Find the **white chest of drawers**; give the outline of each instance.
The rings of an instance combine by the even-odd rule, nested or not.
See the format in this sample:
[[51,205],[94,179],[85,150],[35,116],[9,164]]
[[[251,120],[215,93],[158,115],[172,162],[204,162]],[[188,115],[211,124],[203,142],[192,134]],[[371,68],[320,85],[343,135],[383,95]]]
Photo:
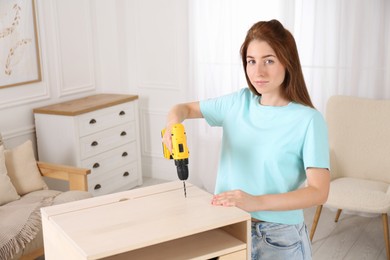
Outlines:
[[[138,113],[138,96],[113,94],[99,94],[79,99],[34,109],[38,151],[39,159],[48,162],[72,165],[91,169],[92,173],[88,177],[88,191],[95,196],[126,190],[142,184],[142,177]],[[59,186],[54,188],[63,189]]]

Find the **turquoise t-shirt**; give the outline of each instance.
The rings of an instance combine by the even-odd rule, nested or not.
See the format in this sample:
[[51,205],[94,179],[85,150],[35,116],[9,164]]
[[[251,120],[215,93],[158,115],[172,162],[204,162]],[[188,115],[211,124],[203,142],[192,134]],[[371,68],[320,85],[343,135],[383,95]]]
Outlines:
[[[234,93],[217,98],[200,101],[200,108],[203,115],[210,126],[223,126],[222,146],[215,191],[216,194],[226,191],[239,189],[253,195],[272,194],[284,193],[298,189],[306,178],[305,169],[309,167],[329,168],[329,149],[326,123],[319,111],[303,105],[293,102],[281,107],[271,106],[262,106],[259,101],[260,97],[253,94],[249,89],[245,88]],[[251,212],[252,217],[269,222],[288,224],[298,224],[303,222],[303,210],[291,210],[289,211],[265,211]]]

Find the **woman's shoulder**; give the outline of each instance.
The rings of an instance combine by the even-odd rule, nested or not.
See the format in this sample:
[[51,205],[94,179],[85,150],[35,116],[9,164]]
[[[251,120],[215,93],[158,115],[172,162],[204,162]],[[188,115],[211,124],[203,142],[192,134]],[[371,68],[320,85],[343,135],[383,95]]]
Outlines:
[[321,112],[314,108],[301,104],[294,102],[292,102],[292,106],[291,107],[294,112],[298,112],[310,118],[323,118],[323,116]]
[[234,103],[239,102],[245,102],[251,100],[255,98],[251,91],[247,88],[243,88],[219,97],[220,99],[229,100],[229,101]]
[[259,98],[260,97],[256,95],[247,87],[241,89],[236,92],[238,97],[243,100],[248,101],[258,101]]
[[242,88],[237,90],[237,91],[232,92],[231,95],[233,95],[239,98],[249,98],[253,96],[252,92],[246,87],[247,88]]

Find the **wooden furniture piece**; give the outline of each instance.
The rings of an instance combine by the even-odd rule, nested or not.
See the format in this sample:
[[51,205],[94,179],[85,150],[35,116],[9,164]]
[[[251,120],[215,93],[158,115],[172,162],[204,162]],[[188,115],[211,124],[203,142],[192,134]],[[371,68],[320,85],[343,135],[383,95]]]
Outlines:
[[[92,169],[91,173],[88,177],[88,191],[95,196],[126,190],[142,184],[142,177],[138,112],[138,96],[132,95],[108,94],[99,94],[79,99],[34,109],[38,151],[39,159],[52,162]],[[50,186],[63,190],[58,183],[49,183]]]
[[72,166],[53,164],[52,163],[40,162],[38,160],[37,165],[39,170],[42,176],[66,181],[69,183],[69,190],[73,190],[88,191],[88,183],[87,178],[88,174],[92,171],[89,169],[72,167]]
[[[326,119],[328,123],[331,166],[331,179],[329,195],[326,206],[338,209],[335,219],[337,223],[342,210],[367,213],[382,214],[384,240],[388,260],[390,260],[390,249],[388,219],[388,213],[390,209],[390,162],[389,158],[390,144],[390,137],[388,133],[390,128],[390,100],[379,100],[346,96],[332,96],[327,102]],[[317,208],[310,235],[312,241],[321,214],[322,204]]]
[[188,183],[187,188],[187,199],[183,195],[183,187],[181,181],[177,181],[111,194],[82,201],[41,208],[44,234],[45,254],[45,260],[56,259],[144,259],[208,259],[217,257],[221,260],[236,259],[250,259],[251,227],[251,215],[235,207],[224,207],[210,205],[212,195]]

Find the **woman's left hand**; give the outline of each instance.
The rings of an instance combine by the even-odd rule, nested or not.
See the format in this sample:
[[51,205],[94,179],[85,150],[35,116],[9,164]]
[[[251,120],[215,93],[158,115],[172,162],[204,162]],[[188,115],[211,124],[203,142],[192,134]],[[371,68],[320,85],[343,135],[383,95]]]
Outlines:
[[233,207],[237,207],[244,210],[249,212],[254,211],[256,211],[256,206],[255,208],[256,202],[256,197],[249,194],[241,190],[231,190],[233,191],[229,191],[218,194],[213,196],[211,203],[213,205],[220,206]]

